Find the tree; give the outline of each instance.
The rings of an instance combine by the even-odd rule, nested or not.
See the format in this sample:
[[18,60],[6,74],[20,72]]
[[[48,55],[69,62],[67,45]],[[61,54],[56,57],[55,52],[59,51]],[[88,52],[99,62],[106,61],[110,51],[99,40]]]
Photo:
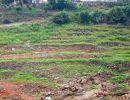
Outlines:
[[48,0],[48,3],[52,5],[55,5],[56,4],[56,0]]
[[130,6],[126,6],[125,8],[124,6],[124,12],[127,16],[130,23]]
[[110,19],[110,22],[115,23],[125,23],[129,20],[128,19],[127,15],[126,15],[121,7],[115,7],[110,11],[109,15]]
[[91,20],[90,15],[88,12],[89,11],[84,11],[86,12],[81,12],[79,17],[80,19],[80,23],[87,24],[89,24]]
[[5,5],[8,5],[14,2],[14,0],[1,0],[1,3]]
[[125,3],[130,4],[130,0],[116,0],[121,3]]
[[43,3],[43,5],[41,6],[42,10],[43,8],[46,14],[48,10],[51,9],[52,9],[52,5],[51,5],[48,3]]
[[53,21],[55,23],[60,24],[64,24],[70,22],[70,20],[68,14],[64,13],[66,12],[60,12],[62,13],[58,13],[58,14],[54,16]]
[[97,24],[102,23],[104,23],[105,22],[107,18],[106,17],[106,13],[102,11],[95,11],[92,15],[92,21]]
[[70,8],[71,7],[70,2],[71,4],[71,0],[48,0],[48,3],[51,4],[53,9],[57,9],[62,10],[66,8]]

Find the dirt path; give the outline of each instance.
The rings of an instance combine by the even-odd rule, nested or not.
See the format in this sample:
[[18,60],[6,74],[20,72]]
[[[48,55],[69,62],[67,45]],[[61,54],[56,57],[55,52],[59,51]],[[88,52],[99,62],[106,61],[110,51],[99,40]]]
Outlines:
[[5,27],[18,26],[25,24],[31,24],[36,22],[40,22],[44,19],[42,18],[38,18],[40,19],[33,19],[29,21],[18,22],[14,23],[6,24],[1,24],[0,27]]
[[14,98],[16,97],[19,98],[17,97],[21,98],[18,100],[33,100],[33,98],[32,97],[25,94],[20,94],[15,91],[19,88],[17,87],[19,87],[23,85],[22,83],[6,83],[0,82],[0,87],[4,89],[0,91],[0,100],[8,100],[9,99],[10,100],[10,98],[6,99],[2,99],[2,97],[5,98],[6,97],[10,97],[10,96]]
[[85,58],[93,58],[96,56],[89,54],[84,54],[70,55],[64,55],[56,54],[52,52],[46,52],[42,51],[44,52],[35,52],[29,53],[15,54],[1,55],[0,56],[0,60],[8,60],[12,59],[15,60],[30,59],[38,60],[41,59],[49,59],[53,58],[58,59],[70,59]]

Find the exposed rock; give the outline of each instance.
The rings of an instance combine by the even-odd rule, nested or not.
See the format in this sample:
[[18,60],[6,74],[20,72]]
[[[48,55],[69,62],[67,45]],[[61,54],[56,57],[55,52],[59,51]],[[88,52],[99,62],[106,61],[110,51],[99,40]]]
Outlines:
[[52,100],[52,98],[51,97],[47,97],[43,100]]

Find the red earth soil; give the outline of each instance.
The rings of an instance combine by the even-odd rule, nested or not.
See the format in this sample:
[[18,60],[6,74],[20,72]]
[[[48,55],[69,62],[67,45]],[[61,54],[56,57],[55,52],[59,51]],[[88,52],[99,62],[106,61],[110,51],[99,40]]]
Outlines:
[[[23,85],[23,83],[6,83],[0,82],[0,87],[1,87],[4,89],[0,91],[0,98],[4,97],[14,97],[12,96],[16,97],[20,97],[21,99],[22,100],[32,100],[34,99],[30,96],[25,94],[20,94],[15,91],[19,88],[19,87]],[[5,98],[4,100],[6,100]],[[3,100],[4,99],[2,99],[2,100]],[[1,100],[1,99],[0,99],[0,100]]]

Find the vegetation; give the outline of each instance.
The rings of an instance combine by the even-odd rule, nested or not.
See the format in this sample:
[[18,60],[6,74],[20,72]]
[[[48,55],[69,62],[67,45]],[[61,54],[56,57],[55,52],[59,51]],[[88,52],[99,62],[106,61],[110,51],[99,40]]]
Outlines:
[[[106,12],[102,10],[94,11],[94,12],[90,10],[85,11],[83,10],[82,10],[76,14],[72,12],[70,13],[73,13],[73,17],[71,17],[72,15],[67,12],[63,11],[64,15],[66,15],[71,18],[73,19],[69,19],[73,22],[76,22],[84,24],[88,24],[92,23],[96,24],[100,24],[104,23],[109,24],[120,24],[118,23],[123,24],[129,24],[129,10],[130,12],[129,6],[124,6],[122,7],[118,6],[120,7],[116,6],[118,7],[113,7],[110,11]],[[72,18],[76,18],[76,19],[75,20]],[[54,18],[52,19],[55,19],[55,15]],[[58,19],[62,20],[59,18],[58,18]],[[79,17],[77,18],[75,17]],[[62,24],[64,24],[63,22]]]
[[69,22],[70,21],[69,17],[66,13],[62,12],[54,16],[53,21],[54,22],[58,24],[64,24]]
[[[16,86],[20,83],[20,87],[18,89],[18,93],[21,88],[23,94],[34,91],[31,95],[39,98],[42,95],[46,96],[48,90],[55,96],[55,91],[59,93],[58,95],[69,98],[72,94],[73,99],[80,91],[84,90],[83,93],[89,92],[98,91],[97,95],[96,99],[100,99],[98,94],[104,93],[104,90],[108,92],[108,94],[103,94],[103,99],[112,98],[116,97],[117,99],[125,95],[129,94],[130,88],[130,37],[130,10],[129,6],[115,6],[111,8],[94,10],[92,9],[85,9],[78,5],[79,7],[71,5],[71,1],[62,0],[58,0],[58,3],[54,0],[50,0],[49,3],[42,4],[39,8],[31,6],[25,6],[24,10],[20,5],[15,6],[8,10],[8,14],[24,16],[24,18],[31,16],[33,19],[33,14],[37,19],[36,13],[41,11],[40,16],[44,15],[44,20],[36,21],[26,24],[14,25],[9,27],[0,26],[0,84],[10,83]],[[10,20],[6,18],[5,23],[10,23]],[[67,89],[61,89],[64,88],[63,84],[67,85]],[[69,89],[69,93],[68,93],[66,97],[66,90]],[[58,97],[56,93],[56,97],[60,100]],[[34,86],[30,86],[31,83]],[[77,8],[71,9],[73,7]],[[6,92],[6,89],[3,91]]]
[[111,22],[118,23],[125,23],[129,21],[127,20],[128,18],[125,13],[124,13],[122,8],[118,7],[116,7],[112,9],[110,13],[111,17],[110,15]]
[[80,23],[87,24],[91,23],[90,22],[90,18],[91,20],[89,13],[87,12],[81,12],[80,15]]
[[92,15],[92,22],[97,24],[102,23],[106,23],[107,19],[107,14],[105,12],[101,11],[95,11]]

